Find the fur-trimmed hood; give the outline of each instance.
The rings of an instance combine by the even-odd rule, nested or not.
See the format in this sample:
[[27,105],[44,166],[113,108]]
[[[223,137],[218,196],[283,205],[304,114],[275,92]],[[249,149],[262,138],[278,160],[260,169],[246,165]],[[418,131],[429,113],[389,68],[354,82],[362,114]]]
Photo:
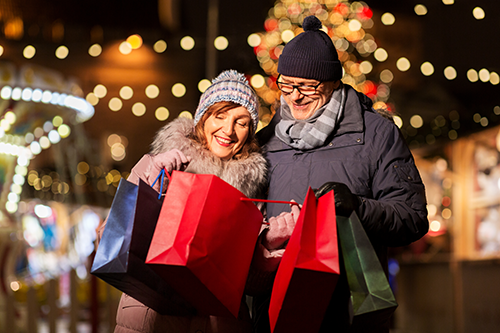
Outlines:
[[267,163],[264,157],[259,153],[252,153],[248,158],[239,160],[233,159],[225,161],[215,156],[212,152],[196,142],[187,137],[192,133],[194,127],[192,119],[182,118],[177,118],[160,129],[157,134],[152,144],[151,153],[155,155],[161,153],[177,148],[192,159],[185,171],[197,174],[212,174],[217,176],[239,190],[249,198],[254,198],[258,196],[267,183]]

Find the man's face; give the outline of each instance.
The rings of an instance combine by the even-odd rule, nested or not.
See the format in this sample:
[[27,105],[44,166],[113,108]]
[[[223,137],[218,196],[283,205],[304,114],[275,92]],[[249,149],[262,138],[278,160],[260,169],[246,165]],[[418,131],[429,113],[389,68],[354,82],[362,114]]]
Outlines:
[[[317,110],[330,100],[333,92],[339,85],[340,81],[328,81],[320,84],[316,90],[316,93],[312,95],[304,95],[299,92],[298,89],[294,89],[291,93],[283,93],[284,98],[290,108],[293,117],[298,120],[302,120],[310,118],[315,112]],[[302,86],[317,86],[320,82],[316,80],[285,76],[280,76],[280,82]]]

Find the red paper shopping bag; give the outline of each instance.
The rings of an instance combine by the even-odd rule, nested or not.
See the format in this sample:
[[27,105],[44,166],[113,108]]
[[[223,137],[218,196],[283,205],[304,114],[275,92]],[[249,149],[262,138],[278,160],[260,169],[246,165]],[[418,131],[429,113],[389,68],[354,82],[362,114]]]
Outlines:
[[334,198],[333,190],[316,200],[313,190],[309,189],[292,235],[289,241],[277,272],[272,291],[269,310],[269,318],[272,332],[285,332],[289,333],[298,332],[317,332],[320,326],[334,290],[340,273]]
[[245,197],[241,192],[214,175],[200,175],[174,171],[171,178],[146,260],[149,265],[185,299],[202,314],[237,317],[254,249],[263,219],[262,215],[253,202],[239,200]]

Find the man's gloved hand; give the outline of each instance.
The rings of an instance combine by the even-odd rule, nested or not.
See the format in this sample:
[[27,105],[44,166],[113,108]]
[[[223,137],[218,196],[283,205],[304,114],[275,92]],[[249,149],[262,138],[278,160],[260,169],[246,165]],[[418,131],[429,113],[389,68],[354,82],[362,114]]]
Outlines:
[[360,200],[358,196],[354,195],[346,185],[342,183],[334,182],[327,182],[317,189],[313,189],[315,194],[316,198],[318,198],[332,190],[334,190],[334,198],[335,202],[336,214],[343,216],[349,216],[352,212],[357,210],[360,204]]
[[264,236],[262,240],[262,244],[269,250],[273,250],[282,248],[286,241],[288,241],[295,227],[298,218],[300,214],[300,209],[298,205],[291,205],[291,212],[283,212],[278,216],[269,218],[269,228]]
[[[169,174],[174,170],[184,171],[191,160],[191,157],[186,157],[180,150],[174,149],[167,152],[156,155],[151,155],[147,154],[143,156],[141,160],[134,166],[127,180],[137,185],[139,182],[139,178],[151,186],[154,181],[164,167]],[[159,192],[161,179],[155,183],[154,189]],[[166,188],[164,185],[164,191]]]

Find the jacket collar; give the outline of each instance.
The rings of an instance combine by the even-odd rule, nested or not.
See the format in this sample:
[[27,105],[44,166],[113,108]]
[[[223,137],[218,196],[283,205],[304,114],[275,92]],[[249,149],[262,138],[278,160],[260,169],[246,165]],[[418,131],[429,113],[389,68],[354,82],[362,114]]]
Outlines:
[[[343,114],[337,126],[331,136],[333,138],[340,135],[348,133],[362,133],[364,130],[364,121],[363,114],[365,110],[370,110],[372,105],[371,100],[365,95],[356,91],[350,85],[345,85],[347,93],[346,103]],[[275,131],[275,127],[281,119],[280,112],[276,112],[269,125],[257,133],[257,138],[261,146],[264,147],[264,151],[272,151],[293,149],[280,140],[274,135]],[[332,140],[330,139],[328,143]]]

